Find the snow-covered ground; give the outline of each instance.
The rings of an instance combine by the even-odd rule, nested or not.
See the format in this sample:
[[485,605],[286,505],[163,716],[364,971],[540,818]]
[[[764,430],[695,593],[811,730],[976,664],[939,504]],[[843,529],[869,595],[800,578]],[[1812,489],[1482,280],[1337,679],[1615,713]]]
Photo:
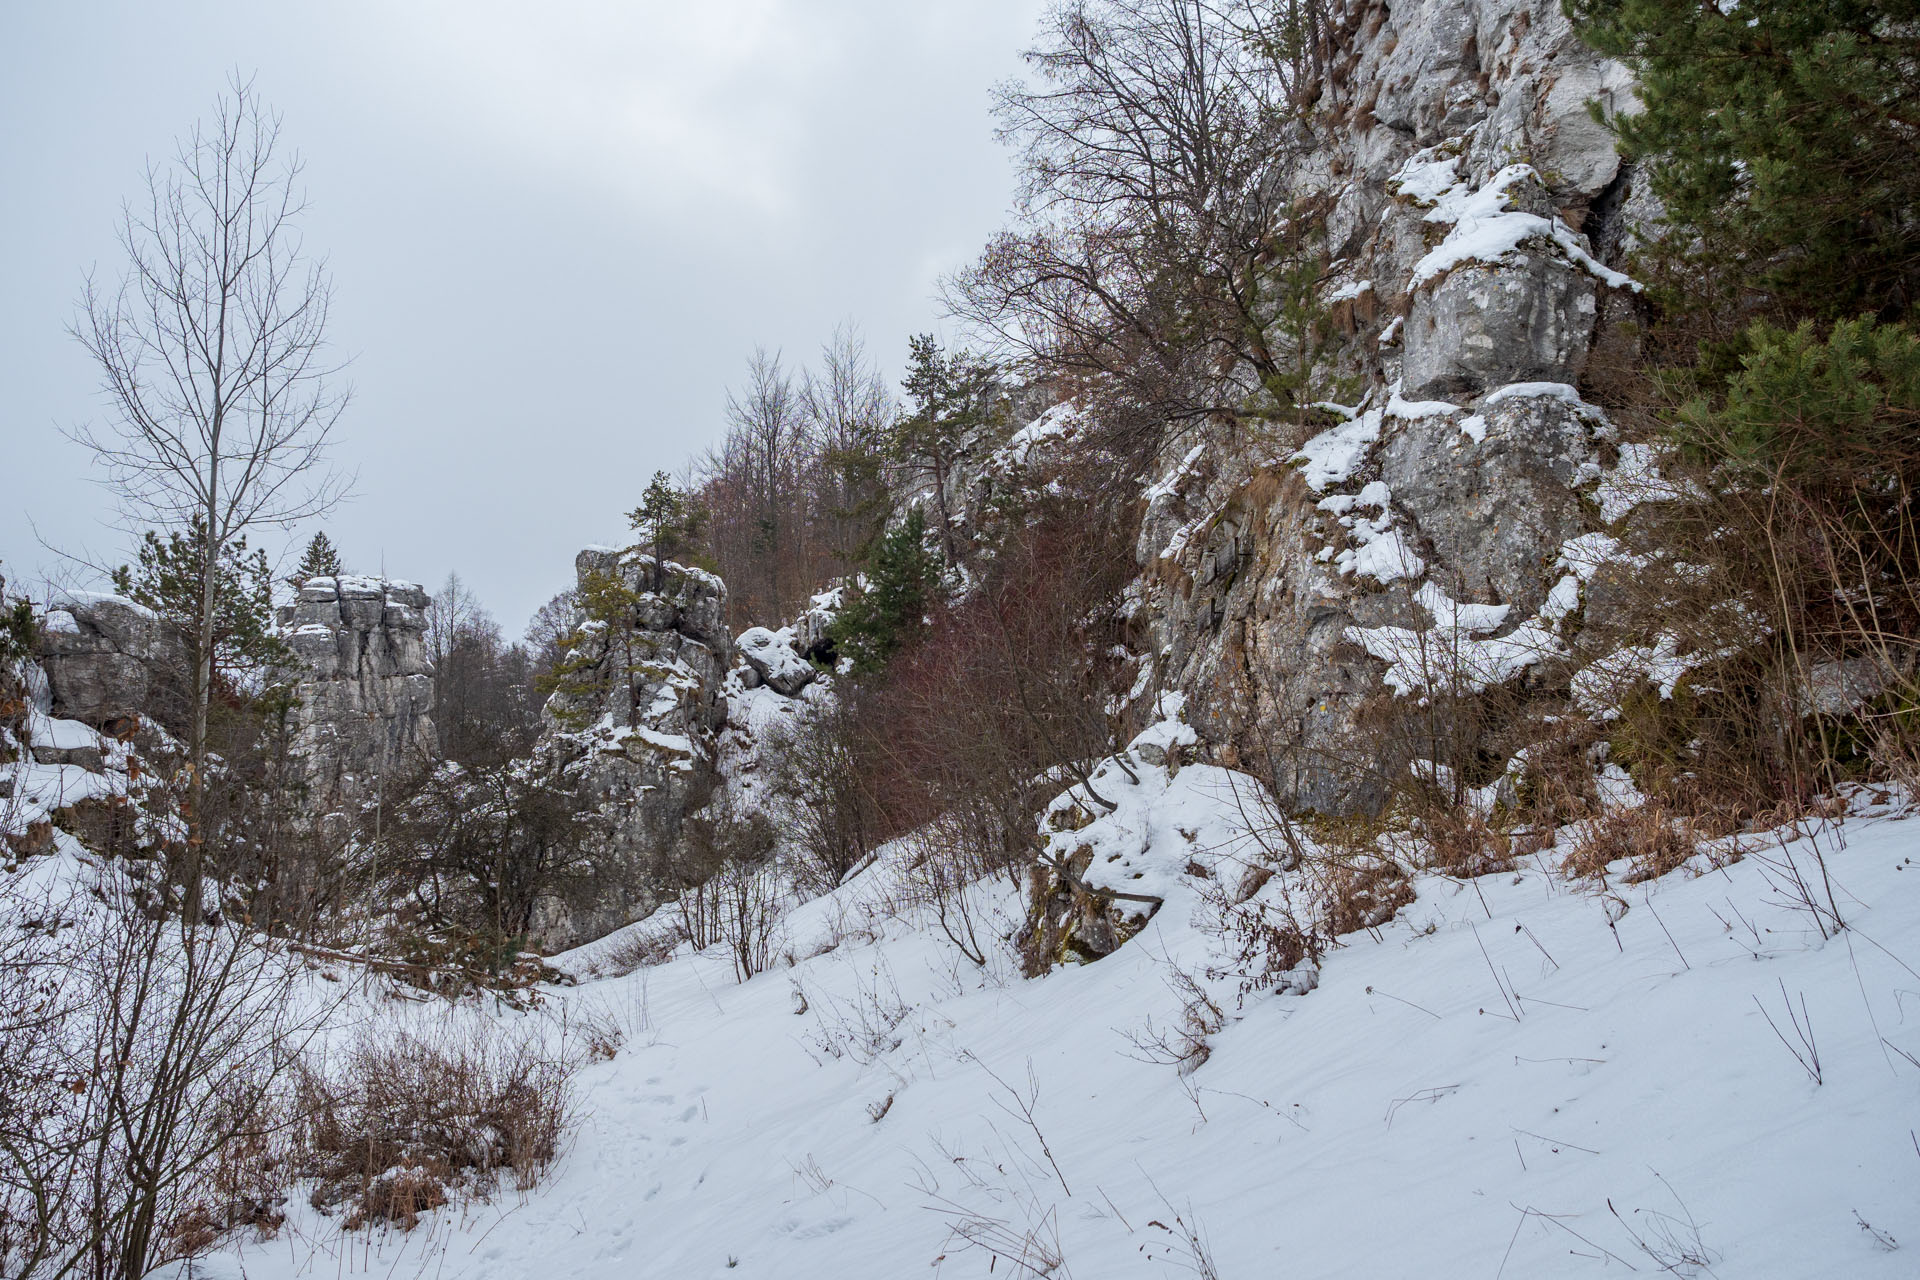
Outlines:
[[[1462,883],[1429,877],[1395,921],[1330,953],[1309,995],[1254,993],[1236,1008],[1236,983],[1200,978],[1229,1015],[1205,1063],[1187,1075],[1140,1046],[1182,1017],[1174,969],[1201,976],[1220,948],[1191,892],[1177,892],[1144,932],[1105,960],[1027,981],[1006,961],[978,970],[922,919],[892,914],[900,868],[888,860],[788,918],[781,946],[795,961],[738,985],[723,954],[698,955],[554,993],[554,999],[622,1023],[625,1047],[579,1076],[585,1121],[549,1179],[532,1193],[433,1216],[412,1232],[347,1238],[302,1206],[278,1239],[232,1248],[195,1269],[207,1276],[750,1277],[790,1280],[1033,1275],[1017,1257],[1058,1256],[1055,1277],[1524,1277],[1643,1273],[1743,1277],[1907,1277],[1920,1270],[1920,824],[1883,805],[1818,838],[1848,929],[1827,940],[1783,888],[1783,857],[1813,874],[1815,842],[1804,838],[1723,867],[1598,894],[1550,872],[1551,852],[1523,871]],[[1116,817],[1139,865],[1216,859],[1204,834],[1240,810],[1218,770],[1142,771]],[[1023,899],[1005,882],[981,887],[974,905],[1010,930]],[[570,957],[584,973],[604,947]]]

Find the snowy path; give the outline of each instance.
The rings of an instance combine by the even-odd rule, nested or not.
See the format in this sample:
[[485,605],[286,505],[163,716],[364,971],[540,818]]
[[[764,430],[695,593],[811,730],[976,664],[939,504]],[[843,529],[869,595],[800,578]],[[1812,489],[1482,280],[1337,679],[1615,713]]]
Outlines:
[[[216,1259],[209,1276],[427,1275],[489,1280],[655,1276],[848,1280],[989,1275],[989,1255],[948,1237],[959,1210],[1060,1241],[1063,1275],[1085,1280],[1191,1274],[1176,1240],[1151,1222],[1199,1224],[1222,1277],[1518,1277],[1677,1272],[1728,1277],[1908,1277],[1920,1272],[1920,820],[1856,818],[1830,861],[1852,929],[1825,942],[1752,857],[1720,872],[1626,888],[1616,934],[1606,902],[1537,871],[1461,885],[1433,880],[1377,941],[1362,936],[1331,956],[1312,995],[1252,995],[1185,1088],[1171,1067],[1137,1060],[1124,1032],[1178,1018],[1165,963],[1201,964],[1210,940],[1181,920],[1162,920],[1119,953],[1093,966],[979,988],[943,941],[895,922],[878,945],[856,941],[737,986],[720,957],[689,958],[568,993],[627,1018],[630,1045],[580,1078],[589,1119],[550,1180],[532,1193],[345,1252],[280,1240]],[[900,1045],[867,1064],[827,1055],[818,1042],[885,1019],[898,995]],[[1769,1013],[1791,1040],[1781,990],[1811,1016],[1822,1080],[1816,1084],[1766,1022]],[[821,933],[832,902],[803,908],[794,937]],[[1016,1112],[1028,1100],[1058,1172]],[[1025,1275],[1004,1258],[992,1275]]]

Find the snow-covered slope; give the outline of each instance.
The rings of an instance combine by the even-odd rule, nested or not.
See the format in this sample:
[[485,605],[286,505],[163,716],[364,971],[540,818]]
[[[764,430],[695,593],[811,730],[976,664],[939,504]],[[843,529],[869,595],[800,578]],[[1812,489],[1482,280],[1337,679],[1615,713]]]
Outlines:
[[[700,954],[555,994],[625,1024],[626,1046],[581,1076],[586,1121],[549,1181],[522,1199],[440,1214],[409,1233],[345,1242],[303,1207],[278,1239],[213,1258],[197,1274],[266,1277],[360,1274],[513,1280],[535,1277],[755,1277],[828,1280],[1033,1275],[1075,1276],[1524,1277],[1639,1273],[1783,1278],[1912,1276],[1920,1238],[1920,824],[1882,806],[1818,837],[1760,850],[1727,867],[1599,894],[1569,885],[1542,854],[1530,869],[1465,883],[1426,878],[1396,921],[1329,954],[1311,994],[1235,996],[1235,984],[1203,977],[1220,946],[1185,893],[1110,958],[1029,981],[969,964],[925,920],[894,914],[902,868],[888,859],[789,917],[782,945],[795,963],[736,985],[725,956]],[[1213,770],[1144,770],[1146,864],[1195,854],[1185,834],[1239,810]],[[1144,1044],[1183,1015],[1175,968],[1196,976],[1229,1016],[1202,1066],[1184,1075]],[[1783,857],[1811,872],[1822,850],[1849,928],[1827,940],[1783,888]],[[973,905],[1010,930],[1023,901],[1005,882],[980,887]]]

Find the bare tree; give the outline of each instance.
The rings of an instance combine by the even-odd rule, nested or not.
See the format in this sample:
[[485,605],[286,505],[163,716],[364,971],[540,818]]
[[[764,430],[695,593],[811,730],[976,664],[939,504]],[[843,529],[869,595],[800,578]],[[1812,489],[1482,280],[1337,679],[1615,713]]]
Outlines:
[[749,362],[747,387],[728,394],[728,433],[719,450],[706,458],[703,495],[712,513],[712,540],[744,616],[776,620],[795,602],[793,564],[805,559],[806,520],[797,517],[798,500],[807,474],[806,424],[800,393],[777,355],[758,349]]
[[429,600],[425,613],[426,631],[425,638],[429,661],[437,668],[448,660],[461,635],[479,619],[486,615],[478,598],[467,588],[457,572],[451,572]]
[[276,1100],[287,1071],[333,1011],[295,997],[303,970],[238,922],[196,927],[160,913],[126,877],[112,877],[100,887],[104,902],[75,889],[36,892],[12,881],[0,888],[0,1024],[10,1050],[0,1061],[0,1270],[32,1280],[117,1280],[141,1276],[160,1263],[204,1251],[222,1232],[267,1219],[280,1196],[268,1168],[287,1125]]
[[1314,212],[1293,197],[1288,163],[1310,142],[1301,113],[1291,105],[1290,47],[1231,0],[1068,0],[1045,19],[1041,43],[1025,55],[1038,83],[1011,82],[996,94],[1002,139],[1019,148],[1024,176],[1019,222],[992,240],[979,262],[947,283],[946,299],[953,312],[1054,376],[1110,387],[1118,404],[1135,405],[1139,452],[1152,453],[1165,433],[1209,417],[1291,409],[1300,398],[1303,349],[1300,314],[1309,311],[1321,271]]
[[209,125],[196,125],[169,165],[148,167],[144,201],[124,207],[120,235],[128,267],[115,288],[89,279],[74,334],[98,364],[111,416],[106,426],[81,428],[73,437],[96,453],[130,520],[183,530],[205,525],[207,550],[202,568],[189,746],[193,784],[186,869],[189,911],[197,913],[200,866],[199,802],[204,781],[218,569],[223,551],[250,527],[287,525],[320,515],[343,497],[348,480],[324,466],[330,436],[349,398],[327,356],[324,334],[333,290],[323,262],[305,255],[297,224],[305,206],[298,156],[282,157],[280,118],[261,102],[250,80],[234,79]]
[[817,475],[813,497],[828,565],[815,566],[810,577],[816,580],[851,566],[884,522],[887,495],[882,470],[886,432],[897,410],[886,380],[870,357],[858,329],[850,323],[839,326],[821,349],[819,370],[804,372],[799,389]]

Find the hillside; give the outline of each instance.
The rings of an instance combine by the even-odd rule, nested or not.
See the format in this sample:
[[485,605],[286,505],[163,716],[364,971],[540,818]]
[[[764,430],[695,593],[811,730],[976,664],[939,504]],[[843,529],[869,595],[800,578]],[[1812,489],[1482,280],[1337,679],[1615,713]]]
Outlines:
[[[1171,779],[1150,767],[1096,840],[1170,882],[1169,906],[1111,958],[1030,981],[962,962],[922,915],[898,909],[902,873],[893,857],[786,917],[776,947],[792,960],[737,986],[724,953],[685,954],[619,977],[594,977],[620,936],[559,958],[583,983],[549,991],[547,1015],[613,1019],[625,1037],[618,1055],[579,1076],[584,1123],[550,1179],[533,1191],[363,1238],[298,1208],[280,1239],[230,1247],[193,1274],[260,1279],[334,1273],[476,1277],[726,1275],[861,1280],[913,1275],[1410,1277],[1638,1273],[1793,1278],[1906,1276],[1909,1241],[1920,1236],[1920,1156],[1909,1133],[1919,1040],[1909,1013],[1920,921],[1907,881],[1920,872],[1906,812],[1860,795],[1854,816],[1806,836],[1760,834],[1650,883],[1603,892],[1557,875],[1555,849],[1469,883],[1429,875],[1393,922],[1328,954],[1312,990],[1236,997],[1234,982],[1205,977],[1225,957],[1197,892],[1237,870],[1235,778],[1195,765]],[[1823,860],[1849,928],[1826,939],[1787,886],[1789,865],[1810,876]],[[1004,927],[1023,911],[1007,885],[979,884],[975,910]],[[1202,1052],[1174,1061],[1197,993],[1213,1001]]]

